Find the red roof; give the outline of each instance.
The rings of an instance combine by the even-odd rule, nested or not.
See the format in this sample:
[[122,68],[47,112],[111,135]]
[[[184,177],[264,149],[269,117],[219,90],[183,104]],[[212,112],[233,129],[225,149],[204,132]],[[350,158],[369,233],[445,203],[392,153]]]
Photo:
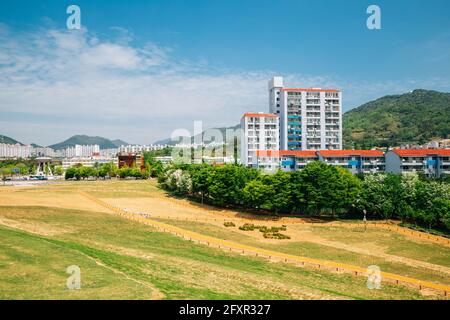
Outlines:
[[268,113],[256,113],[248,112],[244,114],[243,117],[268,117],[277,118],[278,116],[274,114]]
[[382,151],[376,150],[322,150],[320,151],[319,151],[321,156],[328,157],[338,157],[353,156],[374,157],[383,157],[384,153]]
[[256,156],[259,157],[279,157],[279,150],[256,150]]
[[449,156],[450,156],[450,149],[394,149],[393,152],[402,157],[416,157],[432,155]]
[[280,151],[280,155],[283,156],[288,156],[305,157],[303,158],[309,157],[313,158],[317,157],[317,151],[311,150],[282,150],[284,151]]
[[312,88],[283,88],[282,91],[299,92],[331,92],[336,93],[340,92],[340,90],[334,89],[330,89]]
[[291,150],[290,150],[257,150],[256,152],[256,156],[259,157],[276,157],[287,156],[306,157],[317,157],[316,152],[316,151]]

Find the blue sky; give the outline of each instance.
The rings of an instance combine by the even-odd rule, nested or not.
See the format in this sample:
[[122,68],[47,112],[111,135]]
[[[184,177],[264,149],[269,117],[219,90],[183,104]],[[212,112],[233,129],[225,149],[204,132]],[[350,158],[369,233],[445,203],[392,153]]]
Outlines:
[[[194,120],[202,120],[205,127],[235,125],[244,111],[264,111],[268,109],[266,83],[271,75],[283,75],[287,86],[337,87],[343,90],[345,110],[387,94],[403,93],[418,87],[450,92],[450,2],[445,0],[409,1],[318,0],[314,1],[264,0],[120,1],[116,0],[102,1],[23,1],[17,0],[0,2],[0,73],[4,76],[0,82],[0,132],[26,142],[52,144],[77,133],[125,139],[135,143],[149,143],[157,139],[168,137],[177,127],[192,130]],[[80,6],[83,30],[65,30],[66,9],[71,3]],[[371,4],[379,5],[382,13],[382,30],[367,30],[366,25],[366,9]]]

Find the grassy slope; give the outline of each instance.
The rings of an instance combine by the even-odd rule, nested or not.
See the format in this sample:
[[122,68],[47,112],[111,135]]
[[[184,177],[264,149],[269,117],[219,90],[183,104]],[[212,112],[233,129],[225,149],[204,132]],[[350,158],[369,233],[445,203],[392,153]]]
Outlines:
[[[34,233],[0,226],[0,299],[44,298],[57,299],[90,298],[149,298],[153,292],[158,291],[167,299],[244,299],[271,299],[332,297],[339,298],[399,298],[422,298],[416,290],[384,284],[383,290],[367,290],[364,279],[350,276],[299,268],[285,264],[271,263],[261,259],[233,254],[197,245],[163,233],[155,232],[150,227],[128,221],[106,214],[84,211],[43,207],[0,207],[0,217],[18,222],[23,230],[33,230]],[[73,264],[81,266],[82,276],[82,289],[77,291],[64,288],[67,277],[66,267]]]
[[[233,228],[227,229],[206,223],[181,221],[161,219],[166,223],[176,225],[180,227],[207,235],[216,237],[267,249],[295,255],[340,262],[366,267],[374,264],[380,266],[381,270],[388,272],[399,274],[429,281],[434,281],[438,283],[450,284],[450,280],[447,275],[439,272],[417,267],[412,267],[402,263],[386,261],[385,259],[368,255],[361,254],[314,243],[304,242],[284,242],[282,241],[270,243],[262,242],[258,241],[253,237],[233,231]],[[329,236],[329,240],[336,241],[341,240],[343,243],[360,242],[362,237],[367,241],[371,241],[371,238],[376,238],[379,243],[382,243],[388,248],[387,253],[446,266],[450,266],[450,257],[448,248],[432,244],[420,244],[407,240],[402,235],[394,234],[388,234],[375,230],[369,230],[365,233],[358,230],[336,228],[332,231],[325,232],[320,229],[332,229],[323,227],[315,227],[315,234],[325,237]]]

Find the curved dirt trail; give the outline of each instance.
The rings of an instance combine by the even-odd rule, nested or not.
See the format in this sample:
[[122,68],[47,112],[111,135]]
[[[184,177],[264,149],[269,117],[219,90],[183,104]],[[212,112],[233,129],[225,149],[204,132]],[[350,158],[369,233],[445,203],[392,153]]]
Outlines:
[[[228,248],[232,250],[242,251],[242,253],[254,254],[272,259],[274,258],[281,261],[312,265],[322,269],[350,272],[356,275],[366,276],[367,269],[357,266],[329,261],[297,256],[255,247],[207,236],[171,225],[136,215],[125,211],[84,192],[80,192],[80,194],[102,206],[127,219],[148,225],[163,231],[171,233],[182,238],[208,244],[208,246],[213,245],[219,248],[224,249]],[[401,283],[416,287],[420,289],[427,288],[435,290],[446,296],[450,291],[450,286],[430,282],[385,272],[380,273],[384,279],[392,281],[396,283]]]

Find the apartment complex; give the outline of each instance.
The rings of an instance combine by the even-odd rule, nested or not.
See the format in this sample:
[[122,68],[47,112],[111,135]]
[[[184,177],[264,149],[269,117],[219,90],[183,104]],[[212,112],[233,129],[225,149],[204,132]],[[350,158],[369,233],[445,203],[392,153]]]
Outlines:
[[385,154],[386,164],[386,172],[395,173],[413,173],[418,172],[433,177],[439,177],[444,174],[449,175],[450,173],[450,149],[396,149],[389,151]]
[[100,149],[99,145],[76,145],[72,147],[68,147],[65,151],[65,158],[82,157],[92,157],[93,155],[97,155],[100,153]]
[[244,165],[248,166],[253,164],[253,159],[256,155],[257,150],[279,150],[279,120],[278,115],[266,113],[254,113],[248,112],[243,115],[241,119],[241,154],[240,152],[241,161]]
[[151,151],[164,149],[168,145],[156,144],[157,145],[152,144],[150,145],[127,145],[125,146],[123,145],[118,148],[118,152],[121,153],[138,153],[147,152]]
[[33,148],[31,145],[11,144],[7,144],[1,143],[0,146],[0,158],[28,158],[32,156]]
[[282,77],[273,77],[269,82],[269,108],[270,112],[279,116],[280,122],[280,150],[338,150],[342,149],[342,91],[334,89],[310,88],[284,88]]

